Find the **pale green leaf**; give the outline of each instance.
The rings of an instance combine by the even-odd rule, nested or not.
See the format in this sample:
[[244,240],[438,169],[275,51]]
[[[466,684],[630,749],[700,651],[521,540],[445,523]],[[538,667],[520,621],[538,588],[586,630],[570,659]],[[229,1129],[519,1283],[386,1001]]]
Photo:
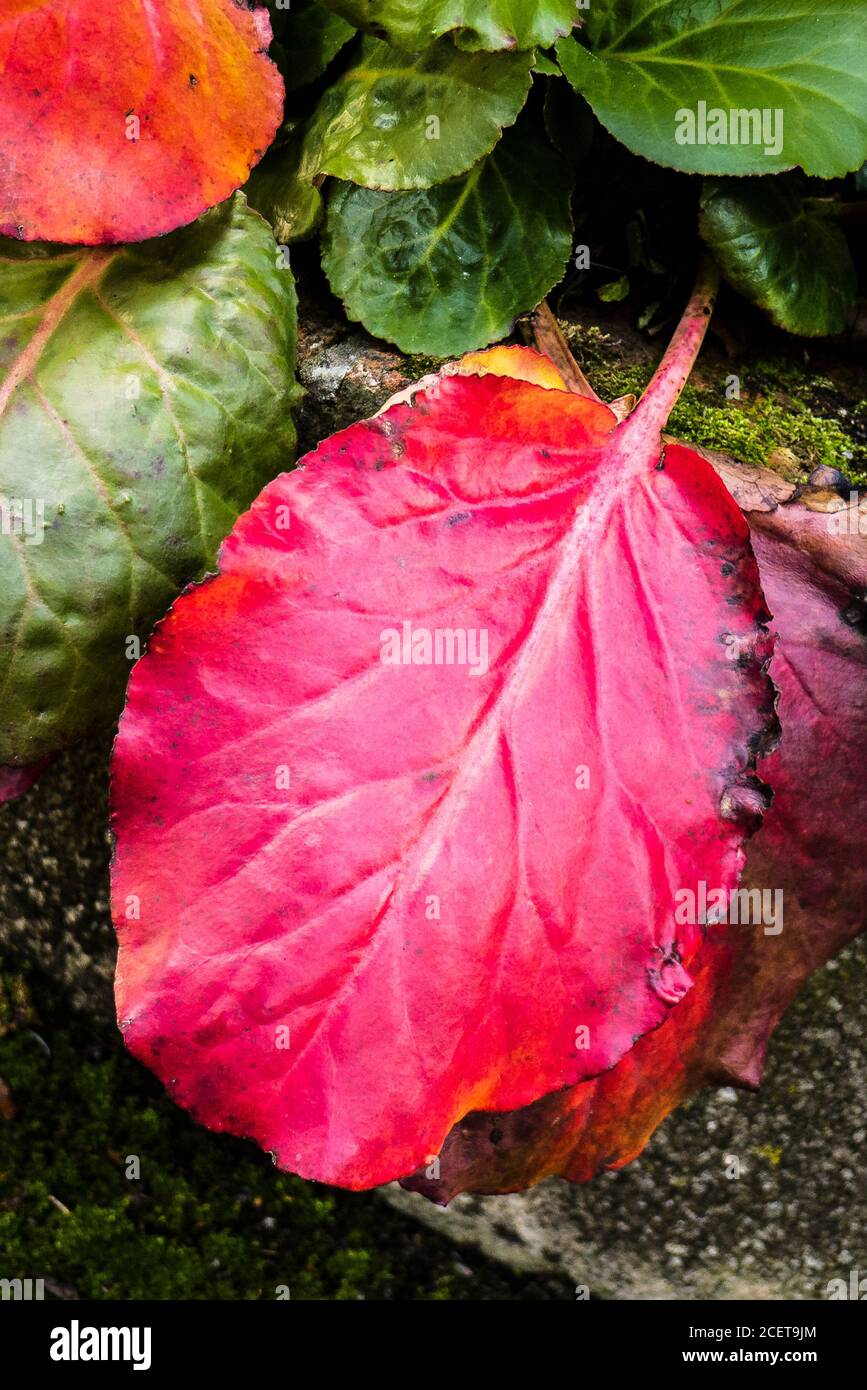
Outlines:
[[608,282],[598,287],[597,292],[598,298],[604,302],[620,302],[628,297],[630,290],[629,276],[624,275],[613,281]]
[[422,188],[464,172],[494,147],[504,127],[513,123],[525,102],[531,83],[532,54],[465,53],[457,50],[448,38],[415,55],[370,38],[362,45],[358,60],[328,88],[313,119],[321,169],[333,176],[373,188],[394,189]]
[[498,50],[550,45],[569,32],[580,16],[580,7],[575,0],[323,0],[327,7],[359,28],[387,38],[391,43],[413,50],[421,49],[437,37],[452,32],[458,46],[468,49]]
[[294,403],[295,297],[290,270],[281,267],[268,225],[238,195],[186,229],[147,243],[95,250],[0,243],[0,584],[0,763],[31,761],[70,741],[95,721],[116,713],[138,640],[144,640],[184,583],[214,564],[219,543],[264,484],[291,461],[295,436],[289,410]]

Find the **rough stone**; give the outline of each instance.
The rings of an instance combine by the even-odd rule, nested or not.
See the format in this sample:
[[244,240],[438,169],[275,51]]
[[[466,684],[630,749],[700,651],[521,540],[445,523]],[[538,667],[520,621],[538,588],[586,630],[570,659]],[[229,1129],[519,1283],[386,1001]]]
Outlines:
[[[726,1088],[704,1091],[666,1120],[638,1160],[583,1187],[553,1178],[527,1193],[496,1197],[461,1196],[444,1210],[394,1185],[386,1194],[390,1202],[435,1230],[519,1269],[564,1272],[593,1296],[617,1299],[823,1299],[830,1279],[848,1279],[852,1268],[867,1274],[867,1055],[864,1048],[867,941],[862,937],[812,978],[772,1039],[765,1078],[757,1094]],[[731,1179],[732,1159],[739,1159],[740,1177]]]

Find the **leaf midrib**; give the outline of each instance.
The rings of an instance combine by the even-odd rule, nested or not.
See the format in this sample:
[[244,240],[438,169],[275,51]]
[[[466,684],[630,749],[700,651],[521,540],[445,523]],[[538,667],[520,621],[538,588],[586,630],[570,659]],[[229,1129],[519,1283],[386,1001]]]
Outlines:
[[80,295],[99,281],[120,252],[116,251],[97,250],[90,252],[43,307],[39,325],[29,341],[14,360],[0,388],[0,418],[4,414],[9,402],[22,384],[34,375],[35,369],[49,341]]

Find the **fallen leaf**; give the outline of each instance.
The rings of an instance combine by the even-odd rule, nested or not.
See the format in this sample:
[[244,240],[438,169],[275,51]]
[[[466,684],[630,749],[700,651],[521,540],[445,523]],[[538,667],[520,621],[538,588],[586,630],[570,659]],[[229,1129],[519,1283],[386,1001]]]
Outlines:
[[744,888],[782,893],[782,931],[766,933],[763,926],[710,927],[690,993],[659,1030],[646,1036],[609,1072],[508,1114],[474,1113],[453,1129],[440,1153],[438,1179],[420,1170],[403,1184],[443,1204],[462,1191],[489,1193],[521,1190],[554,1173],[575,1181],[588,1181],[604,1168],[621,1167],[636,1156],[671,1109],[708,1083],[758,1087],[771,1032],[807,977],[867,926],[867,864],[862,847],[867,817],[867,605],[867,527],[859,532],[857,507],[851,508],[852,528],[808,509],[784,480],[712,455],[723,479],[746,510],[763,585],[778,636],[770,672],[780,691],[781,744],[762,764],[761,771],[774,790],[773,804],[748,846]]
[[0,804],[15,799],[29,791],[52,760],[50,757],[20,767],[10,766],[0,766]]
[[221,548],[219,573],[177,601],[133,673],[113,758],[114,914],[119,940],[117,1011],[128,1046],[204,1124],[256,1138],[284,1169],[353,1188],[372,1186],[409,1172],[440,1147],[450,1127],[472,1109],[511,1109],[610,1068],[687,996],[703,956],[701,924],[674,924],[676,893],[699,880],[735,887],[746,838],[766,802],[753,762],[776,732],[764,606],[742,516],[708,464],[686,450],[670,449],[661,468],[658,410],[649,395],[623,425],[599,402],[491,374],[443,376],[411,399],[324,442],[299,470],[270,484]]
[[0,15],[0,233],[20,239],[92,244],[140,241],[185,225],[238,189],[274,138],[282,113],[283,81],[266,52],[272,35],[266,8],[249,9],[233,0],[60,0],[47,4],[32,0],[7,0]]

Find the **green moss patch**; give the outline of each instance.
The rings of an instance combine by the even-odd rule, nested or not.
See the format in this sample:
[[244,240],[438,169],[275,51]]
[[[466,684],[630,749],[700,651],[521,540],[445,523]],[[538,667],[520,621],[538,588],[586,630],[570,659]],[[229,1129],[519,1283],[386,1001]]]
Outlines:
[[[778,450],[789,450],[793,456],[792,481],[805,481],[816,467],[827,464],[845,473],[855,484],[867,484],[867,401],[848,394],[821,374],[813,374],[785,357],[737,366],[714,360],[712,373],[705,364],[685,389],[668,422],[670,432],[688,441],[729,454],[740,462],[779,467],[771,456]],[[612,337],[597,329],[566,325],[572,349],[599,394],[608,401],[627,394],[641,395],[652,375],[654,364],[629,362]],[[741,398],[726,397],[726,380],[737,373]]]
[[[401,1299],[442,1300],[571,1298],[565,1282],[511,1274],[477,1255],[459,1255],[451,1245],[399,1215],[373,1194],[344,1193],[281,1173],[250,1143],[206,1132],[171,1103],[154,1080],[110,1034],[97,1038],[77,1024],[54,1028],[27,1016],[20,977],[9,978],[0,995],[0,1017],[18,1022],[0,1037],[0,1073],[11,1093],[16,1115],[0,1122],[0,1277],[45,1278],[48,1292],[98,1299],[274,1299],[285,1285],[292,1299]],[[131,1156],[139,1159],[141,1178],[128,1178]]]

